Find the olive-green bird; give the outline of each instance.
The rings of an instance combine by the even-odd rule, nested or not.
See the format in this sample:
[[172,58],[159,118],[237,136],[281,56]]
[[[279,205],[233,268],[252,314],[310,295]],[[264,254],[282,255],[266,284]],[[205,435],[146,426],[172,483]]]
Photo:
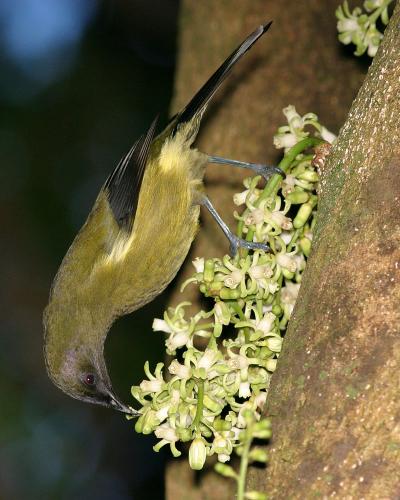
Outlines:
[[209,79],[181,112],[173,117],[162,133],[155,137],[156,120],[119,163],[105,182],[86,221],[65,256],[52,285],[49,302],[44,314],[45,343],[44,350],[47,369],[50,377],[58,387],[73,398],[110,407],[135,416],[137,412],[120,401],[113,391],[104,357],[104,345],[108,331],[115,319],[140,308],[162,292],[174,277],[184,261],[198,228],[200,205],[207,207],[227,236],[234,254],[239,246],[250,248],[269,248],[260,243],[241,240],[230,231],[220,218],[203,192],[203,177],[207,163],[225,163],[252,169],[266,178],[275,172],[282,173],[278,168],[226,159],[205,154],[191,147],[198,132],[202,116],[209,102],[233,66],[241,57],[270,27],[270,23],[258,28],[235,50]]

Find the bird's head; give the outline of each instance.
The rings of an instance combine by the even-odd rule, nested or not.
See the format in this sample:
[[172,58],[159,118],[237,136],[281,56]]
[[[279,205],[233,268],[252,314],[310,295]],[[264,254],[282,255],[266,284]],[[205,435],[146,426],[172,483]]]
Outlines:
[[84,336],[78,332],[82,325],[74,322],[71,315],[67,321],[55,321],[51,314],[47,311],[44,317],[45,337],[44,352],[48,374],[54,383],[64,392],[75,399],[108,407],[133,416],[137,415],[136,411],[126,405],[115,395],[107,370],[104,355],[104,338],[95,331],[85,331]]

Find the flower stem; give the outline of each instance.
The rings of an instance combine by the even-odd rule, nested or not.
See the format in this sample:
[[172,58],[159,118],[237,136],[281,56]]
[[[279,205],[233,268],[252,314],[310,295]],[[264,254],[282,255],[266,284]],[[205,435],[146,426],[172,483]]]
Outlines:
[[193,428],[197,431],[199,426],[203,412],[204,387],[204,380],[198,378],[196,382],[198,391],[197,392],[197,405],[195,417],[193,423]]
[[388,7],[393,0],[385,0],[383,4],[374,12],[369,16],[369,25],[371,25],[375,23],[377,21],[384,9]]
[[[302,140],[292,147],[284,156],[278,166],[286,173],[298,154],[311,147],[314,147],[325,142],[325,141],[319,138],[314,138],[310,137]],[[279,188],[282,178],[279,174],[274,174],[267,183],[257,201],[254,205],[259,206],[261,202],[271,196],[273,192]],[[240,220],[238,224],[237,231],[238,236],[242,238],[244,221]],[[254,230],[249,229],[245,239],[252,242],[254,234]],[[246,257],[248,253],[248,249],[241,249],[241,256]]]
[[237,500],[244,500],[245,498],[246,481],[249,458],[249,453],[252,442],[252,432],[251,428],[247,427],[246,430],[246,436],[241,457],[239,474],[237,480]]

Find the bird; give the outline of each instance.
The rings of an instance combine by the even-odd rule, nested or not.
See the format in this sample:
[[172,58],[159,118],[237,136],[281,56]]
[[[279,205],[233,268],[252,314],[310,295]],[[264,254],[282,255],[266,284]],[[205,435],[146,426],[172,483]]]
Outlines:
[[44,334],[44,356],[48,375],[56,386],[75,399],[111,408],[132,416],[139,416],[138,411],[121,401],[113,389],[105,361],[104,346],[107,335],[115,320],[142,307],[163,291],[176,275],[190,249],[199,225],[200,205],[208,209],[229,240],[231,254],[235,254],[239,247],[270,250],[264,243],[244,241],[233,234],[217,212],[204,192],[203,179],[207,163],[224,163],[243,168],[249,168],[268,179],[273,173],[283,174],[278,167],[238,161],[206,154],[192,147],[208,104],[235,64],[271,26],[272,21],[260,26],[243,41],[212,75],[182,110],[172,117],[162,132],[156,135],[157,117],[146,131],[134,144],[113,170],[103,185],[85,222],[64,257],[51,287],[49,301],[43,314]]

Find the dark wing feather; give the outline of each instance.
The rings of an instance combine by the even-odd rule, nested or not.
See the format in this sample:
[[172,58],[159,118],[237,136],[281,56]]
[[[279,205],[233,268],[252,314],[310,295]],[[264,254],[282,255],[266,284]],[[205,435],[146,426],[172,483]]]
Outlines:
[[153,139],[158,117],[156,117],[152,123],[146,134],[141,136],[135,143],[125,157],[124,156],[106,181],[104,188],[114,216],[119,226],[126,230],[130,230],[132,227],[138,203],[139,195],[151,144]]
[[180,124],[188,122],[197,114],[203,110],[218,89],[221,84],[225,79],[235,64],[270,27],[272,22],[260,26],[243,41],[237,48],[224,62],[215,72],[201,88],[181,112],[177,115],[173,133],[176,132]]

